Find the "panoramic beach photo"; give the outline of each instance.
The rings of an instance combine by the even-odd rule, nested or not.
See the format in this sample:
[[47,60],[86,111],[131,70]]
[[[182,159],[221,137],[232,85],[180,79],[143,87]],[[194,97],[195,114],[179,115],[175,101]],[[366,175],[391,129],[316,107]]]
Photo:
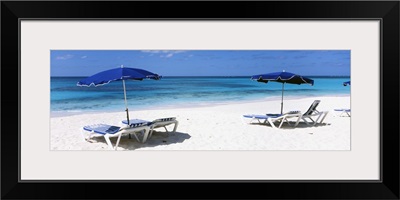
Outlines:
[[351,50],[159,50],[50,50],[50,150],[119,151],[132,150],[277,150],[351,150]]

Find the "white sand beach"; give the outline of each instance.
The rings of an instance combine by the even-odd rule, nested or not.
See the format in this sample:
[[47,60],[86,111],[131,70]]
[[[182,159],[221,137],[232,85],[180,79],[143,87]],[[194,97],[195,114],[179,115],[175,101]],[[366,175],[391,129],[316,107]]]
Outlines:
[[[333,110],[337,108],[350,108],[350,96],[330,97],[325,96],[299,99],[284,99],[284,111],[297,110],[304,112],[308,109],[314,100],[322,100],[316,110],[329,112],[323,123],[313,126],[300,122],[297,127],[292,127],[285,123],[279,130],[265,124],[247,124],[248,118],[241,117],[246,114],[280,113],[280,100],[243,102],[236,102],[223,105],[213,105],[197,107],[173,108],[145,110],[130,110],[130,117],[151,121],[158,118],[175,117],[179,122],[176,133],[166,133],[163,128],[156,129],[151,138],[145,143],[139,143],[133,138],[129,139],[127,135],[123,135],[117,150],[217,150],[350,150],[350,117],[340,117],[338,112]],[[103,137],[99,137],[89,142],[84,140],[80,130],[86,125],[102,123],[121,126],[120,121],[126,119],[126,112],[80,114],[51,117],[50,126],[50,150],[109,150],[108,146]],[[118,138],[111,138],[113,146]],[[172,130],[173,124],[167,129]]]

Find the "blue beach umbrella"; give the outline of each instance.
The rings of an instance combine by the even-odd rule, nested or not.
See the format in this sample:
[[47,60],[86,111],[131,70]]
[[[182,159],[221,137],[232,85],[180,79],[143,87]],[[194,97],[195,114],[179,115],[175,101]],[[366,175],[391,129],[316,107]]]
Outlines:
[[140,81],[144,79],[151,79],[158,80],[162,77],[157,74],[142,69],[132,68],[124,68],[122,65],[120,68],[116,68],[100,72],[84,79],[80,80],[77,84],[77,86],[87,86],[85,87],[95,86],[95,87],[104,85],[109,83],[113,81],[118,81],[122,80],[123,85],[124,95],[126,110],[128,125],[129,123],[129,115],[127,103],[126,93],[125,80],[138,80]]
[[291,73],[283,71],[281,72],[275,72],[266,74],[254,75],[250,79],[255,80],[258,82],[267,83],[270,81],[282,83],[282,89],[281,108],[281,115],[283,112],[283,103],[284,85],[285,83],[296,84],[300,85],[301,84],[310,84],[311,86],[314,84],[314,80],[311,79],[306,77]]
[[351,85],[351,81],[346,81],[348,82],[343,82],[343,86]]

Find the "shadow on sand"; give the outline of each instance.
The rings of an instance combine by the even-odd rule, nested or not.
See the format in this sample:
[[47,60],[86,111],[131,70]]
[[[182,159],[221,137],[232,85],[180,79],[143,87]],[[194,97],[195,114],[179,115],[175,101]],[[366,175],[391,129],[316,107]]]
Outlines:
[[[303,128],[318,127],[330,126],[332,124],[328,123],[317,123],[316,125],[312,125],[312,123],[307,124],[304,122],[299,122],[299,123],[296,127],[292,126],[296,123],[295,122],[291,122],[291,125],[290,125],[285,122],[286,123],[283,123],[280,129],[288,130],[293,129]],[[257,125],[264,126],[272,128],[272,126],[270,124],[266,123],[253,123],[249,125]],[[279,123],[275,123],[275,126],[278,127],[279,125]]]
[[[148,140],[144,143],[138,142],[134,136],[132,135],[130,139],[128,135],[123,135],[118,146],[118,150],[134,150],[146,147],[153,147],[163,145],[168,145],[172,144],[181,143],[190,138],[191,137],[189,134],[180,132],[160,132],[154,131],[151,137],[151,138],[146,139]],[[97,142],[101,142],[106,143],[103,137],[99,137],[95,138],[91,139]],[[116,144],[117,138],[110,138],[111,141],[114,146]],[[143,134],[138,133],[138,136],[141,141],[143,140]]]

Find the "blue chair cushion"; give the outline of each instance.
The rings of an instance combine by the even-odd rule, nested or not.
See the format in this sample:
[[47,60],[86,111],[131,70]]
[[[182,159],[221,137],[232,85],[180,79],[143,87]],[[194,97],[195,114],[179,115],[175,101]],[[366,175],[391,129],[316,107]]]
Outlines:
[[273,117],[278,117],[282,115],[278,114],[273,114],[261,115],[252,114],[248,115],[243,115],[243,117],[250,118],[265,119],[267,119]]
[[103,134],[113,134],[117,133],[120,129],[122,127],[115,126],[104,124],[94,124],[96,125],[92,125],[84,126],[83,129],[87,131],[92,131],[96,133]]

